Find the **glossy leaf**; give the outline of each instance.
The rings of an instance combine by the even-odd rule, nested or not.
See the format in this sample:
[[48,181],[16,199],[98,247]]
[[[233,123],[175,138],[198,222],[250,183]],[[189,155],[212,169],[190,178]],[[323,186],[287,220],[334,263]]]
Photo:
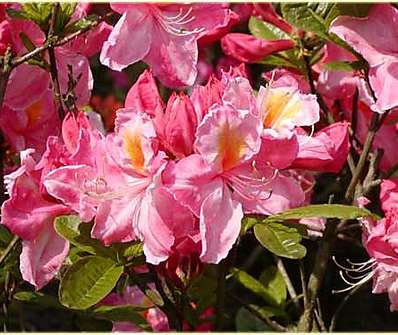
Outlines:
[[94,256],[88,256],[80,260],[69,268],[63,277],[60,284],[59,293],[60,302],[66,307],[74,309],[86,309],[97,303],[112,291],[123,271],[123,266],[119,265],[111,259]]
[[270,266],[265,270],[264,270],[260,276],[259,280],[263,286],[274,298],[278,305],[282,305],[286,300],[287,294],[286,285],[281,273],[276,266]]
[[306,254],[306,248],[300,244],[302,237],[298,229],[293,226],[287,226],[277,222],[268,221],[264,224],[259,224],[254,227],[254,233],[257,239],[267,250],[279,256],[294,259],[298,259],[303,258]]
[[338,204],[322,204],[318,205],[312,205],[291,209],[279,214],[273,215],[267,218],[267,221],[274,221],[294,219],[311,218],[317,218],[321,217],[325,218],[329,218],[346,219],[346,220],[353,219],[370,216],[375,216],[371,212],[366,209],[353,206],[344,205]]

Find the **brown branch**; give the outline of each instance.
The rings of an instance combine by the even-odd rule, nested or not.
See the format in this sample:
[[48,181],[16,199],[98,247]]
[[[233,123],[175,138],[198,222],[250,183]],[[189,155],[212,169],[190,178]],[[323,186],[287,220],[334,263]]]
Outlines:
[[[55,54],[54,47],[49,43],[48,51],[50,63],[50,72],[52,80],[54,93],[55,101],[58,107],[58,112],[60,120],[62,121],[65,115],[65,111],[64,111],[62,98],[59,80],[58,75],[58,71],[56,58]],[[49,29],[46,41],[50,41],[53,39],[55,26],[58,14],[61,4],[57,3],[53,5]]]
[[65,37],[60,39],[50,40],[46,41],[43,45],[15,59],[11,63],[11,67],[14,68],[19,65],[26,62],[46,50],[50,47],[58,47],[68,43],[77,37],[89,31],[108,18],[115,14],[111,12],[100,17],[90,25],[75,32]]

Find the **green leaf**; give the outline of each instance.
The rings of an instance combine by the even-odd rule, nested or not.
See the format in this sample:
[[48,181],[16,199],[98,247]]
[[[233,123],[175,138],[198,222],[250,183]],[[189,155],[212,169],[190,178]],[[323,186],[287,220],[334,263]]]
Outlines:
[[119,265],[111,259],[95,256],[88,256],[80,260],[69,268],[61,280],[59,291],[59,298],[61,303],[65,306],[72,309],[86,309],[97,303],[112,291],[123,272],[123,266]]
[[82,223],[78,216],[74,215],[63,215],[65,216],[60,216],[55,219],[55,229],[58,234],[67,240],[72,244],[82,250],[91,254],[104,256],[116,258],[115,251],[102,245],[100,241],[91,238],[90,235],[92,224],[86,223]]
[[254,227],[254,233],[258,241],[269,251],[279,256],[294,259],[298,259],[303,258],[306,254],[306,248],[300,244],[302,237],[298,228],[294,227],[293,225],[289,227],[281,223],[268,221],[263,224],[259,224]]
[[317,13],[304,3],[295,4],[293,3],[282,3],[281,6],[281,10],[284,18],[295,27],[300,28],[306,31],[312,32],[323,38],[327,38],[327,28],[324,21],[322,17],[317,14]]
[[343,71],[353,71],[363,69],[365,65],[362,62],[358,61],[351,62],[347,61],[333,61],[335,62],[331,62],[324,64],[324,68],[328,70]]
[[299,69],[299,66],[291,61],[291,60],[282,57],[277,54],[272,55],[268,56],[262,60],[256,62],[256,63],[273,66],[276,67],[286,67],[290,68]]
[[275,221],[295,219],[310,218],[330,218],[345,219],[347,220],[370,216],[375,216],[371,212],[366,209],[353,206],[344,205],[336,204],[322,204],[318,205],[312,205],[291,209],[279,214],[276,214],[268,217],[265,221]]
[[58,34],[62,32],[69,21],[75,10],[77,3],[70,2],[70,3],[65,2],[60,4],[60,8],[59,9],[55,26],[55,32]]
[[45,31],[48,27],[48,24],[50,19],[52,8],[54,4],[52,3],[26,3],[22,4],[22,10],[27,19],[29,19],[33,21],[38,24],[41,28],[41,29]]
[[269,23],[252,16],[249,21],[248,26],[249,30],[251,34],[258,38],[267,40],[290,39],[290,35],[285,32],[277,27]]
[[239,332],[243,332],[266,331],[268,332],[273,330],[266,324],[266,323],[256,316],[252,314],[249,310],[244,307],[241,307],[238,311],[236,315],[235,320],[236,330]]
[[274,298],[278,305],[282,305],[286,300],[287,294],[286,285],[282,275],[276,266],[270,266],[265,270],[261,273],[259,280],[263,286],[269,293]]
[[71,22],[70,24],[65,27],[64,35],[73,33],[78,31],[82,29],[85,29],[89,27],[98,21],[99,17],[99,16],[92,14],[75,21]]
[[245,234],[248,231],[261,220],[261,219],[254,217],[250,216],[246,216],[242,219],[241,228],[241,234]]
[[142,243],[138,241],[132,241],[134,242],[124,243],[115,244],[114,243],[113,248],[115,248],[119,254],[126,258],[135,258],[139,257],[143,255],[143,243]]
[[[269,290],[259,281],[244,271],[236,268],[231,269],[231,273],[236,280],[246,288],[255,294],[263,298],[266,303],[274,307],[279,307],[279,301],[275,298],[273,293]],[[279,314],[284,314],[284,311],[279,311]]]

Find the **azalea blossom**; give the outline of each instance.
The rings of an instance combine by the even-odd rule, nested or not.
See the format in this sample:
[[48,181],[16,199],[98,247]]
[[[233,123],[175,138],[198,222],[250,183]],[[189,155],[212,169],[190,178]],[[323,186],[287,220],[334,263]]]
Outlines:
[[[142,60],[150,66],[154,73],[166,86],[173,87],[189,86],[193,84],[196,78],[198,57],[197,40],[213,29],[227,25],[229,21],[229,10],[226,6],[217,4],[171,5],[137,4],[111,4],[112,9],[122,15],[113,30],[108,39],[104,44],[101,53],[101,62],[112,69],[120,71],[129,65]],[[128,47],[129,40],[134,40],[135,48]]]
[[398,17],[398,11],[393,5],[387,4],[374,4],[370,10],[367,18],[360,18],[345,16],[338,17],[332,24],[330,30],[348,43],[368,61],[370,67],[369,72],[369,76],[370,84],[378,100],[370,107],[375,111],[381,113],[398,105],[394,88],[397,84],[398,75],[397,71],[398,67],[398,50],[396,46],[397,37],[395,33],[395,27]]

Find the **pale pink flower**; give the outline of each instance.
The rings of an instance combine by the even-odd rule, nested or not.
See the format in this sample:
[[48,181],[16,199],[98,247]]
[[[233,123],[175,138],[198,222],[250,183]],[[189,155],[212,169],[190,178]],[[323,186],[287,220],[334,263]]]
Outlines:
[[[197,73],[196,67],[198,58],[197,40],[208,32],[218,27],[222,27],[228,24],[228,9],[220,4],[168,5],[142,4],[111,4],[111,8],[122,15],[103,47],[100,58],[101,62],[112,69],[120,71],[129,65],[141,60],[147,63],[161,82],[170,87],[190,86],[194,83]],[[132,48],[127,43],[132,39],[136,46]]]
[[377,100],[371,107],[375,112],[382,112],[392,108],[398,106],[398,99],[394,89],[398,83],[398,47],[397,49],[398,36],[396,33],[396,24],[398,20],[398,11],[393,5],[387,4],[374,4],[370,10],[367,18],[361,18],[346,16],[338,17],[332,24],[330,30],[348,43],[367,60],[370,66],[369,73],[370,84],[375,93]]

